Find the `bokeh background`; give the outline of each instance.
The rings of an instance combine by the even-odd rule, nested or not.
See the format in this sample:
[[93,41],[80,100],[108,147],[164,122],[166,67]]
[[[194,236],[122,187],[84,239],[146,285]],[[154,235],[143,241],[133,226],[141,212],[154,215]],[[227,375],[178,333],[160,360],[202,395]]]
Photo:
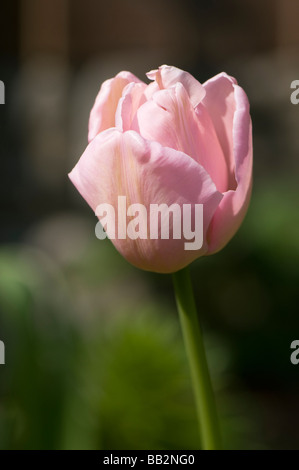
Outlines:
[[297,0],[153,0],[2,0],[0,20],[0,78],[5,84],[6,104],[0,106],[1,171],[0,274],[0,338],[6,345],[6,364],[0,366],[0,449],[198,449],[198,435],[191,385],[169,276],[141,272],[126,263],[108,241],[99,241],[94,236],[95,216],[68,180],[67,175],[86,147],[88,114],[101,83],[121,70],[130,70],[142,79],[146,72],[164,63],[175,65],[191,72],[201,82],[223,70],[236,77],[249,96],[254,130],[254,186],[251,206],[240,231],[223,251],[214,256],[200,259],[192,264],[192,277],[203,328],[226,449],[299,449],[299,367],[290,363],[291,342],[299,338],[299,228],[298,199],[299,107],[290,103],[291,82],[299,78],[299,4]]

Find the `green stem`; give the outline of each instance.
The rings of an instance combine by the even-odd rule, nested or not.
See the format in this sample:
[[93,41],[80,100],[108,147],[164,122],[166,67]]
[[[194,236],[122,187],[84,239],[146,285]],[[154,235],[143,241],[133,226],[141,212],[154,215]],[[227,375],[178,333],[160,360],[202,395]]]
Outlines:
[[221,448],[221,442],[217,414],[215,400],[208,368],[206,356],[200,327],[198,319],[189,270],[189,268],[185,268],[173,274],[173,280],[177,305],[186,349],[190,367],[196,404],[202,447],[205,450],[213,450]]

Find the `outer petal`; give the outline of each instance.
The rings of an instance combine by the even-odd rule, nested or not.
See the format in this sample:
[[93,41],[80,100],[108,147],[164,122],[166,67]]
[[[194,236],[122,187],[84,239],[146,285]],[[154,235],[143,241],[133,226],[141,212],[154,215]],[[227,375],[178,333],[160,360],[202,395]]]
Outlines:
[[[218,96],[219,110],[226,111],[222,116],[222,121],[214,115],[216,126],[223,144],[231,153],[235,168],[236,189],[226,192],[214,216],[208,233],[209,245],[209,254],[219,251],[232,237],[238,229],[246,213],[250,201],[252,182],[252,157],[253,153],[252,142],[252,125],[249,110],[249,103],[246,95],[242,88],[230,80],[230,85],[233,89],[233,95],[234,103],[232,103],[232,94],[221,95],[220,90],[226,89],[222,85],[223,78],[221,78],[219,83],[220,89],[217,94],[217,79],[207,93],[212,93],[213,87]],[[212,102],[212,95],[210,99]]]
[[235,170],[235,165],[233,135],[233,121],[236,108],[236,105],[234,93],[234,85],[236,84],[236,80],[225,73],[220,73],[203,84],[206,91],[206,94],[201,104],[196,111],[199,112],[200,106],[204,105],[210,115],[226,160],[226,164],[229,171],[229,189],[236,189]]
[[117,108],[118,102],[122,95],[122,91],[127,84],[131,82],[142,83],[136,76],[129,72],[124,71],[117,74],[114,78],[107,80],[103,83],[97,96],[93,107],[90,114],[89,124],[88,141],[90,142],[99,133],[104,130],[115,126],[115,113]]
[[173,87],[178,83],[182,84],[186,90],[193,107],[195,107],[201,102],[205,95],[205,89],[191,74],[173,66],[164,65],[159,67],[159,69],[151,71],[146,74],[149,79],[155,80],[161,89],[167,89]]
[[[211,219],[222,197],[204,168],[185,154],[172,149],[162,147],[159,143],[146,141],[134,131],[122,133],[116,129],[110,129],[98,135],[90,144],[69,177],[94,211],[99,204],[108,203],[114,207],[117,216],[118,196],[127,196],[127,207],[134,203],[140,203],[145,205],[147,209],[149,227],[150,204],[165,204],[170,205],[177,202],[182,208],[182,204],[204,204],[204,240]],[[207,249],[206,242],[199,251],[189,251],[184,249],[184,239],[154,240],[149,238],[132,240],[128,237],[124,240],[117,238],[113,242],[118,251],[130,262],[139,268],[163,273],[172,272],[182,268],[198,257],[206,253]],[[118,225],[118,216],[115,224]]]
[[209,174],[216,185],[217,189],[222,192],[227,191],[228,187],[228,174],[226,162],[212,122],[205,107],[201,105],[198,106],[199,109],[196,114],[185,89],[181,83],[177,83],[173,88],[165,90],[160,90],[153,95],[152,99],[143,104],[138,110],[135,119],[132,124],[132,128],[142,135],[145,139],[157,141],[163,146],[173,148],[181,151],[187,154],[203,166]]

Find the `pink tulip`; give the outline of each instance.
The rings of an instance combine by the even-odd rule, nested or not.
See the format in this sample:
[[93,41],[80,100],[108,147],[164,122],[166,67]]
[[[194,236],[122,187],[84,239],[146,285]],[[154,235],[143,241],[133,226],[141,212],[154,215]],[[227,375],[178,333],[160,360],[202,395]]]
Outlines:
[[142,269],[163,273],[175,272],[201,256],[215,253],[225,246],[238,229],[245,215],[250,199],[252,179],[252,129],[247,96],[236,80],[222,72],[201,85],[191,74],[174,67],[164,65],[146,75],[152,82],[147,85],[129,72],[121,72],[113,78],[103,83],[90,115],[89,130],[89,144],[76,166],[68,176],[95,213],[98,205],[105,203],[115,207],[117,225],[119,221],[117,212],[118,196],[126,196],[128,204],[142,203],[146,208],[153,204],[180,205],[189,204],[194,208],[196,204],[203,204],[203,243],[199,250],[186,250],[184,237],[164,239],[117,237],[111,240],[119,252],[132,264]]

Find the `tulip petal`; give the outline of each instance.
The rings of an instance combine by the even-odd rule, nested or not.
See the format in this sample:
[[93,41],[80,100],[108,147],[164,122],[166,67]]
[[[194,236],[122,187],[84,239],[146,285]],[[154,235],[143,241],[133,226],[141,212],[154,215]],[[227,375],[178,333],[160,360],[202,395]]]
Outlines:
[[204,167],[211,177],[219,191],[224,192],[228,190],[228,173],[225,159],[212,122],[205,107],[201,105],[198,106],[196,112],[191,104],[185,88],[181,83],[177,83],[173,88],[166,90],[160,90],[153,95],[152,99],[143,104],[138,110],[135,118],[132,123],[132,128],[142,135],[146,139],[156,141],[165,147],[169,147],[186,153]]
[[204,242],[202,248],[196,251],[184,249],[185,238],[164,240],[146,238],[133,240],[116,238],[113,242],[118,251],[132,264],[142,269],[164,273],[179,270],[195,259],[207,252],[206,233],[211,220],[222,198],[222,194],[218,192],[212,180],[204,168],[184,153],[169,148],[165,148],[156,142],[151,142],[144,139],[134,131],[121,132],[117,129],[109,129],[99,134],[89,145],[79,161],[69,176],[72,182],[94,211],[99,204],[106,203],[113,205],[117,216],[118,196],[126,196],[127,202],[127,207],[132,204],[141,203],[150,211],[150,204],[179,204],[181,208],[183,204],[203,204],[204,216],[203,232]]
[[203,85],[206,91],[206,94],[202,102],[206,109],[212,121],[226,160],[226,164],[229,171],[229,180],[228,185],[229,189],[236,189],[235,170],[234,148],[233,137],[233,121],[236,108],[234,93],[234,85],[236,84],[236,80],[223,72],[208,80]]
[[132,122],[139,107],[146,101],[146,97],[144,93],[147,87],[144,83],[131,82],[124,88],[121,99],[119,101],[116,112],[115,117],[115,125],[118,129],[123,131],[130,130]]
[[89,123],[88,141],[90,142],[99,133],[104,130],[115,126],[115,114],[120,97],[121,98],[124,87],[130,82],[143,83],[136,76],[129,72],[124,71],[117,74],[114,78],[106,80],[102,85],[96,99],[90,114]]
[[230,148],[233,156],[235,169],[235,177],[237,185],[236,190],[229,190],[224,196],[214,216],[210,227],[208,236],[209,242],[209,254],[215,253],[225,246],[238,229],[246,213],[250,200],[252,184],[252,158],[253,154],[252,141],[252,125],[249,110],[249,103],[246,95],[242,88],[235,83],[231,81],[234,92],[233,96],[235,101],[234,105],[230,104],[234,110],[233,117],[231,111],[227,110],[222,125],[219,118],[217,127],[222,133],[223,140],[222,142]]
[[204,97],[206,92],[204,88],[191,74],[173,66],[164,65],[158,68],[160,69],[150,71],[146,74],[149,79],[155,80],[161,89],[168,89],[175,86],[177,83],[181,83],[184,87],[189,97],[191,103],[194,108],[201,102]]

